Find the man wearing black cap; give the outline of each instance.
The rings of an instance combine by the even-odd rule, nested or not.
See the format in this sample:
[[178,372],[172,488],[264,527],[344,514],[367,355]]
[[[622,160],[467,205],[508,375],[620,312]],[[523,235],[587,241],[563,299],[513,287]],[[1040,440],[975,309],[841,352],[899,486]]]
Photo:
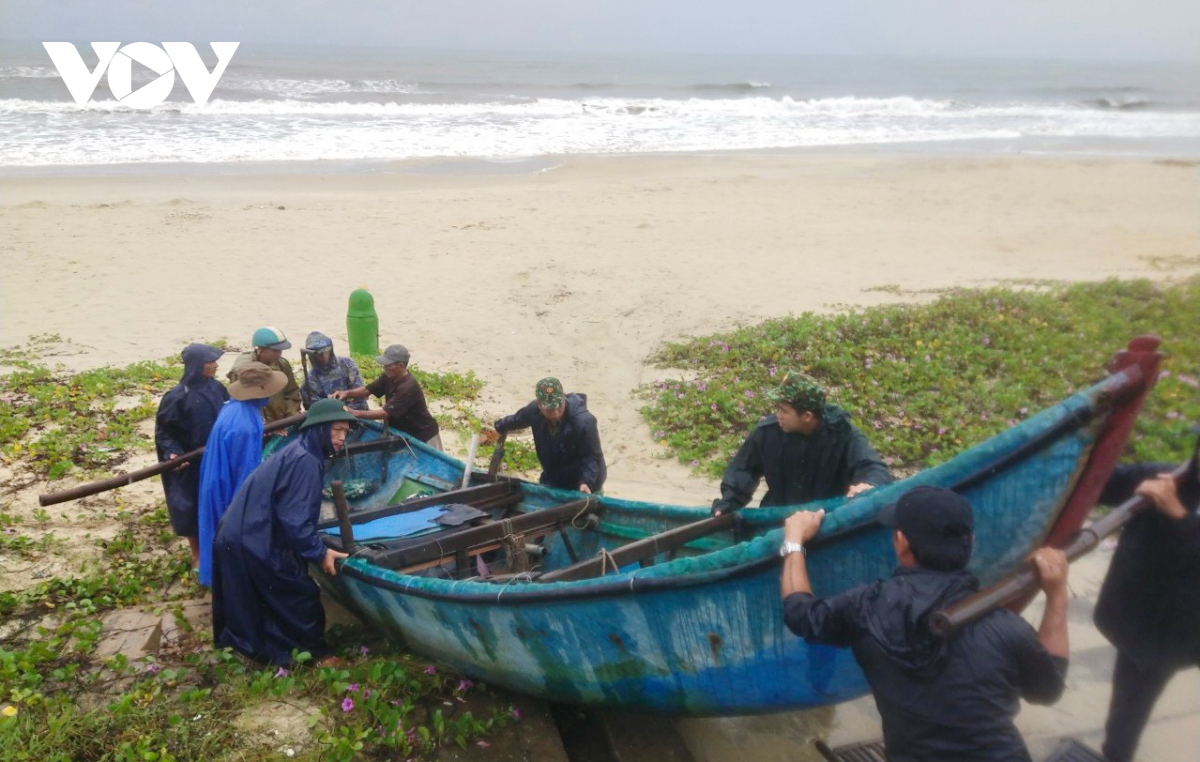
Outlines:
[[442,450],[439,426],[429,411],[423,391],[409,370],[410,352],[404,345],[396,344],[387,347],[382,355],[375,359],[383,368],[383,374],[370,384],[352,389],[332,392],[331,398],[339,400],[361,399],[371,395],[384,398],[384,408],[362,411],[356,410],[352,411],[355,416],[364,419],[387,420],[387,425],[412,436],[438,450]]
[[973,513],[965,499],[950,490],[918,486],[879,513],[878,521],[895,529],[892,540],[899,564],[892,577],[827,598],[814,598],[807,572],[804,544],[817,535],[825,512],[796,512],[785,523],[783,589],[785,625],[810,643],[851,648],[869,682],[881,716],[888,759],[894,762],[1030,761],[1029,753],[1013,723],[1021,698],[1041,705],[1055,702],[1063,691],[1068,660],[1066,558],[1061,551],[1042,547],[1033,556],[1047,601],[1039,630],[1008,610],[993,611],[944,640],[933,634],[927,625],[931,614],[973,593],[978,583],[965,567],[971,556]]

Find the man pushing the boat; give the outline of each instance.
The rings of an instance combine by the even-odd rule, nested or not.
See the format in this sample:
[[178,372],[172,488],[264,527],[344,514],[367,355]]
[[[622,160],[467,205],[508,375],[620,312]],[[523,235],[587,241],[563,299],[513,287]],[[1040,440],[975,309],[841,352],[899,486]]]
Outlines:
[[809,643],[851,648],[870,685],[882,720],[887,757],[892,762],[1012,762],[1031,758],[1013,722],[1021,699],[1045,705],[1056,702],[1064,689],[1069,653],[1067,626],[1067,558],[1061,550],[1041,547],[1032,557],[1047,601],[1039,630],[1006,608],[992,611],[945,639],[934,634],[928,625],[932,614],[972,594],[979,584],[966,568],[973,545],[973,511],[964,497],[944,488],[917,486],[880,511],[877,521],[893,528],[892,542],[899,564],[892,577],[830,597],[815,597],[809,580],[804,544],[817,535],[825,511],[799,511],[787,519],[784,530],[782,591],[784,625]]
[[320,512],[326,460],[340,449],[355,419],[340,400],[326,399],[316,402],[308,412],[297,439],[263,463],[246,479],[222,518],[213,547],[213,620],[214,642],[218,647],[231,647],[256,662],[285,666],[292,665],[294,652],[308,652],[319,667],[337,663],[324,639],[325,618],[318,585],[309,575],[309,564],[318,564],[326,575],[337,575],[336,561],[347,556],[323,545],[316,528]]
[[527,428],[532,429],[536,452],[542,468],[540,483],[556,488],[576,490],[586,493],[600,493],[607,474],[596,418],[587,408],[587,395],[577,393],[565,394],[560,381],[554,377],[545,377],[535,385],[535,399],[512,415],[497,420],[493,427],[484,429],[484,443],[496,442],[497,434]]
[[765,477],[768,490],[761,502],[761,507],[799,504],[839,496],[851,497],[870,488],[890,483],[893,477],[878,454],[841,408],[827,403],[825,392],[815,379],[795,371],[785,373],[779,385],[768,396],[775,403],[776,413],[761,419],[723,473],[720,497],[713,502],[712,513],[718,515],[744,507],[751,501],[761,479]]

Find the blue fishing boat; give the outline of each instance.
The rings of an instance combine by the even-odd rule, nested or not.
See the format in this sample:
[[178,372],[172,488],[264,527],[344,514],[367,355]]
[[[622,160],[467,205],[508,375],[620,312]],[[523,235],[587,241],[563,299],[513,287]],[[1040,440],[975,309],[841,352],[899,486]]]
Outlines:
[[976,542],[971,569],[986,585],[1013,571],[1032,550],[1045,543],[1062,544],[1078,530],[1117,460],[1145,396],[1157,377],[1157,339],[1141,336],[1115,358],[1107,378],[944,463],[858,497],[710,517],[708,508],[658,504],[558,490],[472,470],[464,477],[464,463],[404,436],[370,425],[331,464],[327,476],[348,510],[320,525],[326,544],[352,553],[334,577],[313,570],[324,590],[362,618],[418,652],[473,678],[548,700],[641,709],[686,716],[764,713],[838,703],[867,693],[866,682],[849,651],[809,645],[786,630],[780,617],[781,523],[794,510],[823,508],[828,512],[821,533],[809,548],[808,567],[815,589],[830,595],[889,575],[895,563],[888,530],[874,521],[879,510],[916,485],[939,485],[960,491],[976,510]]

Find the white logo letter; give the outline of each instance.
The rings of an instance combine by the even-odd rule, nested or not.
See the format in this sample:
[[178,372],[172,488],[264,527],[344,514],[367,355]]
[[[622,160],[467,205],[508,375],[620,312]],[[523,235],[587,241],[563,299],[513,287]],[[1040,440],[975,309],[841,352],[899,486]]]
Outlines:
[[90,44],[98,59],[98,63],[94,71],[89,71],[74,45],[68,42],[43,42],[43,45],[76,103],[81,106],[89,100],[101,77],[116,53],[120,42],[94,42]]
[[194,101],[201,106],[205,105],[217,83],[223,74],[239,44],[235,42],[211,42],[210,47],[218,58],[211,75],[192,44],[183,42],[163,42],[162,44]]
[[[171,60],[164,50],[150,43],[136,42],[120,48],[118,56],[114,57],[108,71],[108,83],[113,95],[123,104],[133,109],[148,109],[163,102],[169,96],[174,83],[174,71]],[[160,76],[133,92],[131,82],[132,64],[135,60]]]

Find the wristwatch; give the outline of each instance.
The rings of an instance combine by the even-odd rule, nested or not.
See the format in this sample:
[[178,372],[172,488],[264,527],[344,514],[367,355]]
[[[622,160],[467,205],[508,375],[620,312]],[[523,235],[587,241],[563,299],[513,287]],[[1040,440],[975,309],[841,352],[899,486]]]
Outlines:
[[799,553],[806,556],[806,551],[802,543],[789,541],[785,541],[780,547],[779,555],[785,557],[792,553]]

